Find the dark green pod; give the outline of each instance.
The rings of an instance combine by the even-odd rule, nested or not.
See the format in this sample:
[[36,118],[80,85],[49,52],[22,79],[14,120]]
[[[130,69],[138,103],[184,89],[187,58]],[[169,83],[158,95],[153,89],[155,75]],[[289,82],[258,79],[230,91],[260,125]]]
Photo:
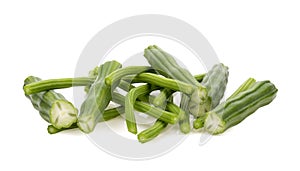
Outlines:
[[[228,100],[234,97],[242,92],[247,90],[251,88],[256,81],[254,78],[249,78],[241,85],[240,85],[238,89],[229,97],[226,99]],[[198,117],[198,118],[194,120],[193,125],[194,128],[197,129],[202,128],[204,124],[204,122],[205,116],[203,117]]]
[[[42,118],[46,121],[52,124],[55,128],[59,129],[63,128],[67,128],[77,121],[77,115],[78,111],[77,110],[73,105],[73,104],[65,99],[63,95],[52,90],[48,90],[50,91],[46,91],[34,94],[28,95],[25,94],[27,98],[29,98],[35,109],[38,110]],[[24,81],[24,86],[25,86],[29,84],[41,81],[41,79],[37,77],[32,76],[28,76]]]
[[218,105],[216,108],[209,112],[207,114],[204,125],[205,130],[211,134],[218,134],[222,133],[229,128],[234,126],[238,124],[258,109],[272,102],[275,97],[278,90],[270,81],[261,81],[255,83],[248,89],[240,93],[226,101]]

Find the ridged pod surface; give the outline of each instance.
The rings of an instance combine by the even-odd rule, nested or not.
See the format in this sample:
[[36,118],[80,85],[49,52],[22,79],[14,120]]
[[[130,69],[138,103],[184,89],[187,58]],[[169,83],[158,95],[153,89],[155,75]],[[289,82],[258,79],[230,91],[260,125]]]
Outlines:
[[[63,128],[67,128],[77,121],[77,115],[78,111],[77,110],[73,105],[73,104],[65,99],[63,95],[52,90],[41,92],[36,94],[26,95],[26,96],[31,102],[35,109],[38,110],[42,118],[46,121],[52,124],[55,128],[59,129]],[[40,81],[42,80],[38,77],[30,76],[24,80],[24,86],[33,83]]]
[[222,133],[229,128],[234,126],[238,124],[258,109],[272,102],[276,95],[278,91],[274,84],[269,81],[261,81],[254,84],[247,90],[240,93],[226,101],[218,105],[216,108],[209,112],[207,114],[204,125],[204,129],[211,134],[218,134]]
[[108,61],[101,65],[100,66],[98,70],[98,75],[95,81],[90,88],[90,89],[85,100],[82,104],[80,110],[80,115],[79,115],[77,124],[80,129],[81,130],[86,133],[89,133],[93,131],[97,123],[104,116],[102,116],[105,109],[108,105],[112,97],[111,96],[111,86],[106,85],[105,82],[105,77],[114,71],[120,68],[121,68],[121,64],[119,62],[115,61]]
[[[190,100],[189,105],[191,110],[190,111],[192,114],[197,116],[203,114],[206,110],[207,109],[203,108],[207,106],[203,105],[207,99],[207,92],[206,88],[199,83],[192,75],[189,71],[181,67],[176,61],[173,56],[159,48],[158,46],[154,45],[150,46],[144,50],[144,55],[147,60],[152,67],[163,75],[168,75],[170,78],[184,82],[194,86],[195,87],[194,92],[194,93],[190,95]],[[185,89],[185,87],[181,87],[181,89]]]
[[[88,76],[90,78],[96,78],[98,76],[99,70],[99,66],[96,66],[95,68],[89,71]],[[87,94],[89,92],[91,85],[87,85],[84,87],[84,90]]]
[[221,63],[214,65],[211,70],[208,71],[208,72],[203,79],[203,81],[201,82],[203,86],[205,86],[207,90],[209,99],[211,100],[211,109],[215,108],[220,102],[220,101],[224,95],[224,91],[225,92],[228,80],[229,73],[228,71],[228,67]]
[[[242,92],[247,90],[251,88],[256,81],[254,78],[249,78],[241,85],[240,85],[238,89],[229,97],[226,99],[228,100],[236,96]],[[201,117],[198,117],[198,118],[194,120],[193,125],[194,128],[197,129],[202,128],[204,124],[204,119],[207,117],[205,116]]]

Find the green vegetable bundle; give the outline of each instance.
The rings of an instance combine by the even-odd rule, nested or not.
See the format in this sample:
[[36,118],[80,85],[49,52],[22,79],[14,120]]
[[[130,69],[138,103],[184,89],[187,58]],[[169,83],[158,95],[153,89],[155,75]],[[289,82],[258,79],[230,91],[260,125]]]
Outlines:
[[[229,76],[228,67],[221,63],[216,64],[206,73],[193,76],[189,71],[178,64],[173,56],[155,45],[145,48],[144,55],[150,66],[131,66],[122,68],[121,64],[116,61],[109,61],[95,68],[89,72],[87,77],[69,78],[42,80],[37,77],[30,76],[25,79],[23,88],[25,95],[31,102],[35,109],[39,112],[41,117],[50,124],[47,129],[49,134],[54,134],[63,131],[73,129],[80,130],[85,133],[89,133],[93,131],[98,123],[108,121],[124,114],[128,131],[137,135],[138,142],[145,143],[153,139],[163,133],[166,127],[170,127],[175,124],[179,124],[180,131],[185,134],[189,133],[192,130],[190,122],[193,121],[193,128],[196,130],[200,128],[213,135],[222,133],[241,122],[260,108],[272,102],[275,97],[278,90],[270,81],[257,81],[251,77],[247,80],[229,97],[225,101],[221,102],[225,92]],[[61,89],[76,86],[83,86],[87,96],[81,105],[79,115],[77,109],[59,93],[55,92],[54,89]],[[136,121],[134,111],[142,112],[157,119],[154,124],[145,130],[139,130]],[[175,92],[179,92],[181,97],[180,105],[174,105],[173,98]],[[127,94],[121,94],[117,92],[117,88],[124,90]],[[156,96],[151,95],[152,92],[158,90],[161,92]],[[114,103],[117,107],[112,108],[108,107],[110,103]],[[139,82],[139,86],[134,85]]]

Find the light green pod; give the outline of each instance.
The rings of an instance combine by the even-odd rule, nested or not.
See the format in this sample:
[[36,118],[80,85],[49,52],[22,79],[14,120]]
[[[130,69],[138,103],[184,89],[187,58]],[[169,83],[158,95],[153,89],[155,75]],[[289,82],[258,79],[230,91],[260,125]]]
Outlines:
[[[98,77],[99,69],[101,67],[97,66],[95,68],[89,71],[88,76],[89,78],[93,78],[96,79],[97,75]],[[87,84],[84,88],[84,90],[87,94],[89,92],[91,85],[90,83],[88,86]]]
[[134,114],[134,105],[136,101],[136,99],[140,96],[148,94],[153,90],[157,89],[159,87],[148,85],[150,84],[145,84],[147,85],[142,85],[131,89],[127,94],[125,98],[125,112],[126,124],[129,132],[136,134],[137,132],[136,120]]
[[159,135],[167,126],[168,125],[167,123],[162,121],[158,119],[154,124],[155,125],[153,125],[147,129],[139,133],[137,137],[138,137],[139,142],[144,143],[145,143],[153,139]]
[[203,85],[205,86],[208,92],[208,96],[211,102],[211,109],[215,108],[220,102],[220,101],[224,95],[224,91],[225,92],[228,80],[229,73],[228,71],[228,67],[221,63],[214,65],[211,70],[208,71],[208,72],[203,79],[202,84]]
[[80,130],[86,133],[89,133],[93,131],[96,125],[103,116],[103,113],[105,109],[108,105],[112,97],[111,96],[111,86],[106,85],[105,82],[105,77],[114,71],[120,68],[121,68],[121,64],[116,61],[110,61],[105,63],[99,66],[98,75],[95,81],[92,85],[89,91],[85,100],[82,104],[80,110],[80,115],[79,115],[77,124]]

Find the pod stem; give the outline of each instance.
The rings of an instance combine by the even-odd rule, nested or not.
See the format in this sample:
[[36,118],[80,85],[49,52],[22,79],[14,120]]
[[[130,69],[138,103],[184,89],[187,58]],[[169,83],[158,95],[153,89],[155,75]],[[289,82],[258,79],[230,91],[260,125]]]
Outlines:
[[153,125],[147,129],[139,133],[137,137],[138,137],[139,142],[144,143],[145,143],[153,139],[159,135],[162,131],[163,129],[167,127],[167,123],[162,121],[158,119],[154,124],[155,125]]
[[72,87],[79,86],[85,86],[93,84],[95,80],[95,78],[83,77],[78,77],[76,78],[65,78],[53,79],[43,80],[31,83],[24,86],[23,88],[26,95],[29,95],[41,92],[55,89],[59,89]]
[[156,74],[150,73],[142,73],[138,75],[131,81],[134,83],[139,83],[144,82],[161,87],[168,88],[175,91],[179,91],[184,93],[188,95],[192,95],[197,88],[197,87],[187,83],[173,79],[167,78]]
[[115,71],[105,77],[105,83],[110,86],[113,86],[118,82],[124,77],[130,75],[134,75],[148,71],[150,71],[152,68],[148,66],[129,66]]
[[137,132],[136,120],[134,114],[134,105],[136,101],[136,99],[140,96],[148,94],[152,91],[159,88],[160,87],[154,86],[152,86],[148,84],[133,88],[127,93],[127,94],[125,98],[125,115],[127,127],[129,132],[136,134]]
[[[144,102],[140,101],[136,101],[134,105],[134,109],[140,112],[142,112],[151,116],[159,119],[163,121],[168,123],[173,124],[177,123],[178,119],[178,114],[166,111],[156,107],[151,106],[149,103]],[[121,105],[125,105],[125,96],[122,95],[118,93],[114,92],[112,96],[112,101]]]

